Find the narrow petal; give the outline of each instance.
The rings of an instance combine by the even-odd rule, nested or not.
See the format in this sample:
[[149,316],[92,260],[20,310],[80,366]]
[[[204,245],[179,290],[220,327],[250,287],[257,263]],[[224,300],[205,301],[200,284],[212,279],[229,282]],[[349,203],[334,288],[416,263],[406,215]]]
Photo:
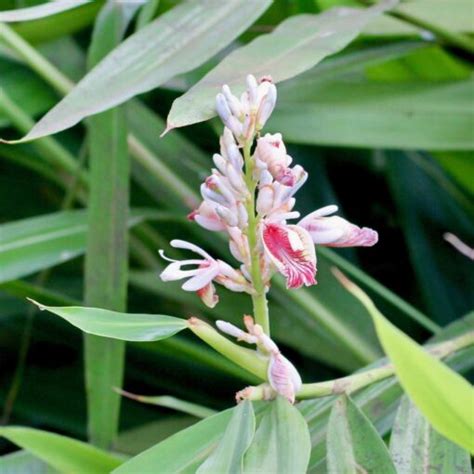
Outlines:
[[214,278],[218,275],[219,271],[219,267],[217,262],[212,262],[208,263],[206,262],[205,266],[201,266],[197,271],[195,275],[182,285],[182,289],[186,291],[196,291],[200,290],[210,284]]
[[177,239],[175,239],[170,242],[171,247],[178,248],[190,250],[200,255],[205,259],[208,260],[213,260],[213,258],[206,252],[202,249],[196,245],[189,242]]
[[315,276],[316,272],[316,258],[314,246],[310,236],[306,230],[301,227],[294,225],[282,225],[271,223],[265,223],[263,226],[262,239],[265,247],[266,253],[277,268],[286,278],[288,288],[298,288],[304,285],[308,286],[316,284]]
[[289,402],[294,404],[296,395],[301,386],[301,379],[298,373],[292,364],[283,356],[279,353],[271,354],[268,370],[268,379],[272,388],[281,395],[288,399]]

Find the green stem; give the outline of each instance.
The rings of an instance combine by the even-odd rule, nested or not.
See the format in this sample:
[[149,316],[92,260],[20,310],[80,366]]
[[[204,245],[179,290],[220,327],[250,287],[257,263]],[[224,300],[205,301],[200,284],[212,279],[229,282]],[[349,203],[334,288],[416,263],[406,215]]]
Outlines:
[[266,334],[270,334],[269,316],[265,285],[262,279],[260,261],[260,251],[258,243],[258,229],[259,219],[255,212],[255,202],[256,182],[254,178],[254,163],[252,159],[250,150],[252,141],[251,139],[244,145],[245,174],[245,178],[249,193],[249,197],[246,202],[245,205],[248,216],[248,226],[247,235],[249,244],[251,264],[250,272],[255,293],[252,297],[254,316],[256,323],[260,324]]
[[258,356],[257,352],[240,346],[234,343],[216,331],[213,327],[197,318],[193,317],[188,320],[188,326],[191,331],[201,339],[221,354],[249,372],[255,375],[264,382],[267,378],[267,372],[268,360]]
[[[297,395],[298,399],[314,398],[340,394],[349,394],[374,383],[394,375],[395,372],[393,364],[387,363],[385,365],[349,376],[329,381],[309,384],[303,384],[302,388]],[[441,359],[446,357],[451,354],[474,344],[474,330],[454,339],[438,344],[427,347],[427,352],[436,357]]]

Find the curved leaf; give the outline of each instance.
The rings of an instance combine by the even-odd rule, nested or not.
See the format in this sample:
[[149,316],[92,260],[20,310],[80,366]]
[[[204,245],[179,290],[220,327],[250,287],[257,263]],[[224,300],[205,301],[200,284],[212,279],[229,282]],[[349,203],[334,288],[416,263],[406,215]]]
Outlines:
[[406,395],[401,401],[392,430],[390,441],[390,452],[398,472],[405,474],[413,474],[429,472],[468,474],[472,472],[469,453],[436,432]]
[[103,474],[108,472],[120,465],[122,461],[118,458],[108,453],[83,442],[53,433],[30,428],[13,426],[11,427],[0,427],[0,435],[6,438],[13,443],[30,452],[40,459],[62,472],[86,472],[92,474]]
[[174,101],[167,120],[167,130],[188,125],[206,120],[215,116],[215,97],[224,83],[232,86],[234,93],[239,94],[244,91],[246,74],[252,73],[257,77],[271,75],[276,83],[295,76],[318,64],[323,58],[342,49],[358,35],[360,31],[369,21],[395,5],[397,0],[383,0],[376,6],[366,9],[356,9],[340,8],[332,9],[319,15],[300,15],[291,17],[280,24],[272,33],[260,36],[249,44],[231,53],[215,68],[185,94]]
[[60,316],[67,321],[76,327],[89,334],[129,341],[155,341],[169,337],[186,328],[188,324],[186,320],[164,315],[136,314],[121,313],[98,308],[76,307],[55,307],[45,306],[33,300],[30,300],[42,310],[46,310]]
[[33,20],[42,18],[62,12],[78,7],[90,2],[90,0],[58,0],[54,1],[50,1],[36,6],[0,12],[0,22],[17,22]]
[[122,103],[136,95],[153,89],[176,75],[189,71],[200,65],[219,51],[246,29],[270,5],[270,0],[262,0],[258,2],[243,2],[236,0],[202,2],[198,0],[188,0],[175,7],[128,38],[108,55],[82,79],[72,91],[57,105],[39,121],[25,137],[19,141],[24,142],[55,133],[73,126],[85,117],[99,113]]
[[395,468],[391,460],[389,452],[383,441],[369,420],[349,397],[341,396],[334,404],[330,414],[327,432],[327,462],[328,472],[335,473],[355,474],[363,472],[382,472],[386,474],[396,474]]
[[[474,426],[465,412],[466,408],[474,406],[474,390],[464,378],[425,351],[414,341],[388,321],[378,310],[368,296],[358,287],[338,272],[340,281],[367,309],[371,315],[380,341],[386,353],[394,365],[396,374],[402,386],[418,408],[433,426],[438,431],[446,437],[474,454]],[[474,339],[474,331],[465,336]]]
[[251,401],[244,401],[235,408],[231,419],[220,442],[213,452],[199,468],[195,473],[199,474],[226,473],[238,473],[242,472],[243,457],[250,445],[254,436],[255,430],[255,417]]
[[244,473],[265,472],[279,474],[301,474],[306,473],[311,449],[311,443],[307,424],[300,412],[285,399],[279,396],[276,400],[272,401],[263,413],[262,417],[252,444],[244,458]]
[[26,451],[21,450],[0,457],[0,472],[3,474],[55,474],[56,471],[45,463]]

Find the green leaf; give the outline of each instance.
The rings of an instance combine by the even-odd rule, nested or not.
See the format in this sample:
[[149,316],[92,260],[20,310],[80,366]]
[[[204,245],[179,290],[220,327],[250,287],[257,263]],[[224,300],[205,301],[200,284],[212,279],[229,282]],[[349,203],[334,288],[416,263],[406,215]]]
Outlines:
[[279,396],[276,400],[272,401],[263,413],[252,444],[244,458],[244,473],[267,472],[285,474],[290,473],[295,474],[306,473],[311,449],[311,443],[307,423],[297,409],[285,399]]
[[26,451],[21,450],[0,457],[0,472],[3,474],[55,474],[56,471],[51,468],[45,463],[32,455]]
[[215,414],[216,414],[216,411],[201,405],[189,402],[170,396],[149,396],[139,395],[123,390],[117,390],[120,394],[138,402],[164,407],[194,416],[198,418],[206,418]]
[[300,84],[298,79],[279,89],[279,102],[268,124],[270,131],[280,131],[287,141],[306,144],[407,149],[420,148],[436,150],[474,150],[474,137],[471,132],[474,119],[471,91],[474,85],[474,77],[461,81],[439,83],[427,82],[391,83],[371,82],[360,77],[349,77],[339,76],[328,81]]
[[36,6],[0,12],[0,22],[19,22],[33,20],[45,17],[79,7],[89,2],[89,0],[57,0],[53,2],[49,2]]
[[247,400],[241,403],[235,408],[232,416],[221,440],[216,448],[196,472],[198,474],[242,473],[243,458],[245,453],[251,444],[255,431],[255,416],[253,411],[252,402]]
[[472,196],[474,196],[474,184],[472,179],[471,179],[474,174],[474,161],[472,158],[472,153],[464,152],[466,153],[437,153],[432,156],[454,180],[468,193]]
[[367,309],[371,315],[380,341],[386,353],[394,365],[396,374],[402,386],[418,408],[438,432],[474,454],[474,428],[471,422],[465,415],[465,407],[474,406],[474,390],[466,380],[443,363],[426,352],[414,341],[388,321],[377,309],[368,296],[340,273],[339,278],[344,285]]
[[[404,2],[397,7],[397,11],[408,14],[412,17],[417,18],[441,28],[455,32],[472,32],[474,29],[471,19],[472,11],[472,2],[469,0],[418,0],[410,2]],[[407,23],[388,16],[384,16],[379,18],[365,28],[364,34],[372,36],[414,36],[420,33],[421,29],[413,26]]]
[[0,435],[6,438],[13,443],[30,452],[40,459],[62,472],[86,472],[92,474],[103,474],[109,472],[121,464],[121,460],[114,456],[85,443],[53,433],[30,428],[13,427],[0,427]]
[[79,82],[76,87],[33,128],[21,141],[27,141],[55,133],[73,126],[85,117],[101,112],[120,104],[136,95],[153,89],[176,75],[189,71],[200,65],[224,47],[246,29],[270,4],[269,0],[242,3],[238,0],[231,0],[224,2],[215,1],[203,3],[198,0],[189,0],[180,4],[131,36],[113,51]]
[[[84,279],[85,283],[84,300],[87,306],[99,307],[122,312],[126,310],[128,274],[128,232],[130,163],[127,146],[127,132],[125,111],[124,107],[117,107],[88,119],[89,166],[90,170],[89,188],[87,244]],[[111,448],[118,432],[121,397],[110,388],[122,386],[125,361],[125,342],[102,338],[95,335],[85,334],[85,374],[87,393],[89,437],[92,443],[102,448]],[[92,68],[105,56],[119,44],[133,15],[140,6],[139,1],[131,4],[108,1],[101,10],[96,20],[88,53],[88,67]]]
[[89,334],[128,341],[154,341],[163,339],[169,337],[186,328],[188,324],[186,320],[164,315],[137,314],[121,313],[98,308],[76,307],[56,307],[46,306],[32,300],[30,300],[42,310],[46,310],[61,317],[76,327]]
[[188,428],[179,432],[126,462],[112,473],[115,474],[132,474],[150,472],[154,472],[159,468],[160,472],[187,473],[195,473],[197,468],[209,454],[218,444],[236,408],[232,408],[203,420]]
[[392,430],[390,441],[390,452],[398,472],[406,474],[414,474],[428,472],[471,474],[471,465],[469,453],[436,432],[407,396],[404,396],[401,401]]
[[327,434],[327,467],[329,472],[340,473],[381,472],[385,474],[396,474],[395,468],[390,458],[389,452],[383,441],[372,424],[362,412],[349,397],[341,396],[334,404],[330,415]]
[[173,104],[167,120],[167,130],[188,125],[206,120],[215,116],[215,97],[224,83],[232,87],[234,93],[239,94],[244,91],[246,75],[250,73],[258,77],[270,74],[276,83],[295,76],[318,64],[323,58],[342,49],[355,38],[368,22],[393,6],[397,2],[386,0],[373,7],[364,10],[334,9],[319,15],[300,15],[291,17],[279,25],[272,33],[260,36],[247,45],[231,53],[215,68],[185,94],[176,100]]
[[[19,278],[67,261],[83,253],[85,248],[87,225],[87,217],[84,211],[62,211],[55,213],[26,219],[0,225],[0,283]],[[129,218],[129,225],[133,225],[142,220],[138,215]]]

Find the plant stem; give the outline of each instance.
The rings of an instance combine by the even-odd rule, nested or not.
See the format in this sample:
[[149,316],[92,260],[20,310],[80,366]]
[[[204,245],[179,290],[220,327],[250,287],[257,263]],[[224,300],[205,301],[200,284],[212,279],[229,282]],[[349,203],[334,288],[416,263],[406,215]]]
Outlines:
[[248,140],[243,149],[245,164],[245,178],[249,193],[249,197],[246,202],[246,209],[248,216],[248,228],[247,235],[249,244],[251,264],[251,274],[252,282],[255,292],[252,296],[253,308],[255,321],[261,326],[266,334],[270,335],[270,329],[268,307],[265,284],[262,280],[260,262],[260,250],[258,246],[258,240],[257,236],[259,220],[255,213],[255,202],[256,182],[254,178],[254,163],[251,156],[250,148],[253,140]]
[[[329,381],[309,384],[303,384],[302,388],[297,395],[298,399],[314,398],[340,394],[349,394],[373,383],[394,375],[394,367],[390,362],[385,365],[349,376]],[[474,330],[451,340],[427,347],[427,352],[436,357],[441,359],[459,350],[474,344]]]

